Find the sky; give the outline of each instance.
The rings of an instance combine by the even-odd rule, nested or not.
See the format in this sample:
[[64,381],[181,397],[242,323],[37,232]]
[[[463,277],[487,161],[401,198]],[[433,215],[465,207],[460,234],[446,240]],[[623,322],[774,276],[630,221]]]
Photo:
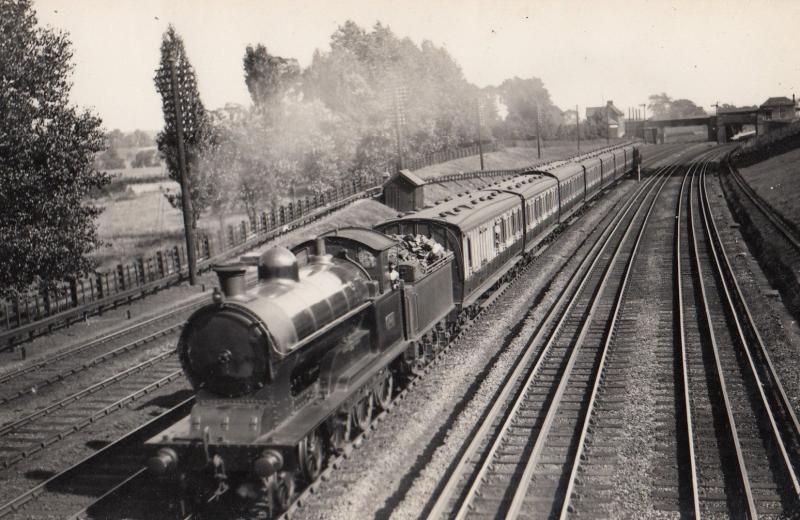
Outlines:
[[509,77],[541,77],[555,104],[564,110],[599,105],[610,99],[627,114],[628,109],[647,102],[648,95],[662,91],[674,98],[689,98],[710,112],[715,102],[743,105],[759,104],[771,96],[800,94],[800,51],[797,21],[800,17],[800,2],[789,0],[711,0],[633,1],[603,0],[339,0],[332,2],[301,0],[34,0],[40,23],[69,32],[74,54],[72,101],[101,115],[106,128],[157,130],[163,126],[160,101],[153,84],[161,37],[170,22],[183,37],[188,55],[196,71],[201,96],[207,108],[220,108],[228,102],[250,104],[241,63],[247,44],[264,43],[271,54],[296,58],[303,67],[309,65],[315,49],[328,50],[330,35],[349,18],[365,28],[379,21],[390,26],[394,33],[418,43],[426,39],[446,48],[461,66],[467,80],[479,86],[497,85]]

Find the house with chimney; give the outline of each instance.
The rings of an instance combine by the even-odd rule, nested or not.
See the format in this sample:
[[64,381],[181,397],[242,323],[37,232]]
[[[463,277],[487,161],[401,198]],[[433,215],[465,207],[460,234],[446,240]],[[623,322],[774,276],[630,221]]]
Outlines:
[[793,99],[784,96],[776,97],[771,97],[759,106],[759,113],[761,121],[790,121],[796,117],[796,105],[793,94]]
[[613,101],[609,100],[604,106],[586,108],[586,120],[592,119],[597,125],[608,125],[609,137],[614,138],[624,137],[625,133],[625,120],[623,111],[614,106]]

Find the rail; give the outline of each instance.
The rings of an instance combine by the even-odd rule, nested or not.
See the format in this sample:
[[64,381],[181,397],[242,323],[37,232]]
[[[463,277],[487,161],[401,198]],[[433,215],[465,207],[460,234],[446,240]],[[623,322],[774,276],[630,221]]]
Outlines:
[[[525,389],[531,384],[553,346],[555,339],[588,283],[612,237],[622,223],[625,216],[632,208],[636,199],[649,187],[648,194],[655,185],[647,180],[618,212],[601,237],[584,258],[577,272],[584,272],[582,276],[573,276],[557,301],[548,311],[542,323],[549,323],[555,320],[563,307],[563,311],[549,335],[549,339],[543,348],[538,351],[532,347],[544,339],[548,331],[544,326],[527,342],[510,376],[494,398],[492,406],[473,433],[469,442],[460,455],[458,461],[446,479],[431,508],[429,518],[443,517],[451,508],[451,502],[455,500],[454,517],[463,517],[469,509],[471,501],[477,496],[479,484],[486,475],[494,455],[500,448],[502,435],[498,434],[492,444],[490,434],[496,427],[505,432],[513,422],[514,411],[521,408]],[[479,457],[483,462],[473,474],[469,468]],[[466,491],[459,491],[459,487],[464,478],[469,478]],[[521,502],[518,498],[511,508],[518,507]],[[523,477],[515,479],[518,484],[527,480]],[[508,403],[513,392],[518,398]],[[514,390],[517,381],[521,390]],[[488,438],[490,447],[484,448]],[[507,406],[509,411],[503,414]],[[500,421],[501,426],[495,426]],[[479,455],[485,450],[485,455]]]
[[759,195],[755,191],[744,179],[736,167],[731,161],[730,155],[723,160],[723,164],[728,170],[732,179],[742,192],[765,217],[770,221],[778,232],[783,235],[796,250],[800,252],[800,239],[794,231],[786,224],[772,207]]

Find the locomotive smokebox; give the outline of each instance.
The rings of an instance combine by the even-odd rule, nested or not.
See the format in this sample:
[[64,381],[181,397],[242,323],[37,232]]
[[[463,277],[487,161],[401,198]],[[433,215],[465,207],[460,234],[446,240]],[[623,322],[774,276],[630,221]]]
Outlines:
[[222,292],[228,298],[234,298],[243,295],[245,291],[245,280],[246,266],[238,264],[213,267],[216,272]]
[[258,265],[258,276],[260,280],[271,280],[284,279],[288,280],[299,281],[299,269],[297,260],[294,254],[288,248],[277,246],[270,249],[263,254],[259,260]]

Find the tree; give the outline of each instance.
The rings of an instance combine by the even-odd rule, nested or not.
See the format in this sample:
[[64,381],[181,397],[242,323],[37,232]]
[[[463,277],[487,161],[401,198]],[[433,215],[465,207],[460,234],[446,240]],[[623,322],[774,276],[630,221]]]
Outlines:
[[255,47],[247,46],[243,60],[243,65],[245,73],[245,80],[248,90],[255,105],[263,109],[274,105],[281,96],[294,87],[300,76],[300,67],[296,59],[288,59],[278,56],[270,55],[263,44],[259,44]]
[[69,103],[70,75],[73,70],[71,44],[66,33],[38,26],[36,15],[29,0],[6,0],[0,3],[0,113],[0,245],[0,292],[23,291],[37,280],[47,287],[93,269],[90,253],[100,245],[95,220],[102,210],[90,202],[89,193],[109,183],[110,177],[94,168],[94,155],[105,147],[100,118],[87,111],[80,111]]
[[[214,180],[200,165],[200,158],[206,149],[213,146],[213,133],[208,115],[200,98],[194,72],[186,55],[182,38],[177,33],[171,24],[162,37],[160,66],[156,73],[155,82],[156,88],[162,98],[162,105],[165,122],[164,128],[158,135],[156,140],[158,149],[167,166],[169,177],[174,180],[180,182],[180,173],[178,159],[178,145],[173,98],[169,76],[170,72],[170,57],[174,58],[179,80],[181,87],[179,92],[184,122],[184,140],[187,176],[189,180],[192,205],[191,226],[196,229],[197,222],[202,213],[207,209],[214,190]],[[167,199],[174,208],[182,208],[181,194],[166,194]]]
[[95,164],[98,169],[106,171],[116,169],[124,169],[126,166],[125,160],[120,156],[116,148],[110,147],[105,150],[96,156],[95,160]]
[[550,138],[555,136],[558,125],[562,118],[560,110],[552,104],[549,93],[540,79],[535,77],[524,79],[516,77],[503,82],[495,91],[501,101],[507,110],[507,115],[504,121],[498,121],[495,125],[495,134],[507,139],[530,139],[536,137],[537,117],[539,118],[539,126],[543,138]]
[[158,165],[158,161],[155,150],[151,149],[145,149],[137,152],[134,159],[131,164],[131,168],[138,168],[149,167]]
[[689,117],[706,115],[705,111],[690,100],[686,99],[682,99],[674,100],[665,93],[649,95],[649,101],[648,108],[650,109],[654,119],[677,119]]

